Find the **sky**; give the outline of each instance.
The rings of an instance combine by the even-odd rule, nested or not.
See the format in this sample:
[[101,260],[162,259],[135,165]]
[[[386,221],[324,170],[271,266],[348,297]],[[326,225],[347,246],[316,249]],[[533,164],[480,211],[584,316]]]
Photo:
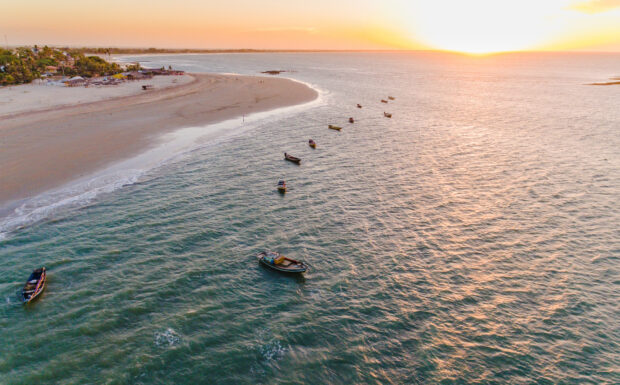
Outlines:
[[0,13],[0,39],[3,46],[38,44],[80,46],[233,49],[241,48],[262,49],[341,49],[345,50],[376,49],[430,49],[477,53],[529,50],[573,51],[607,51],[620,52],[620,0],[259,0],[185,0],[181,1],[159,0],[27,0],[15,1],[1,0]]

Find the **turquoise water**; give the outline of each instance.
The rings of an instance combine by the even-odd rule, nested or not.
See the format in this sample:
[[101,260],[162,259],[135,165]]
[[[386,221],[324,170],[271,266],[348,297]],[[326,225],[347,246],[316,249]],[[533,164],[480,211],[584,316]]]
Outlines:
[[[7,234],[0,244],[0,384],[62,383],[165,384],[323,383],[340,384],[476,384],[614,384],[620,382],[620,278],[620,88],[583,85],[618,75],[619,55],[522,54],[483,58],[422,54],[306,54],[140,57],[146,64],[167,65],[198,72],[231,72],[251,74],[270,69],[294,70],[286,75],[311,84],[323,92],[320,101],[301,110],[247,122],[215,141],[198,143],[188,152],[156,168],[143,171],[134,183],[43,212],[42,219]],[[267,247],[308,262],[311,268],[304,278],[285,277],[260,267],[253,255]],[[49,269],[48,287],[39,301],[25,308],[18,301],[18,292],[31,270],[43,264]],[[283,197],[274,189],[278,178],[286,178],[290,191]],[[303,158],[301,167],[283,161],[284,151]],[[326,129],[328,122],[343,125],[342,133]],[[386,106],[378,102],[389,94],[397,98]],[[309,137],[318,142],[316,151],[306,146]],[[382,117],[383,110],[394,113],[392,120]]]

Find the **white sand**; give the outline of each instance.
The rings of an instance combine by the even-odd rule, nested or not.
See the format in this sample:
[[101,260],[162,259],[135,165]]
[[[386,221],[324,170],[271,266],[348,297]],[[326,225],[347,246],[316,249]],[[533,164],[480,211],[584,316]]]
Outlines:
[[0,87],[0,117],[10,115],[54,108],[64,106],[95,102],[107,99],[122,97],[145,93],[142,89],[142,85],[153,85],[153,89],[163,89],[191,82],[193,78],[187,74],[179,76],[156,76],[150,79],[127,81],[118,85],[96,86],[83,87],[85,86],[72,87],[49,85],[36,81],[30,84],[7,87]]

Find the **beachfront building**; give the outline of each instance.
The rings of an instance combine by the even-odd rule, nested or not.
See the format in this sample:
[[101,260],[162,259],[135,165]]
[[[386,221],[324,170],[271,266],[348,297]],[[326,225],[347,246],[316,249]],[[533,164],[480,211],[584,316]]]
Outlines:
[[60,63],[65,67],[74,68],[75,66],[75,59],[69,54],[65,52],[63,52],[64,56],[64,60]]
[[79,76],[75,76],[65,81],[64,82],[66,86],[71,87],[80,86],[85,84],[85,80],[83,77]]

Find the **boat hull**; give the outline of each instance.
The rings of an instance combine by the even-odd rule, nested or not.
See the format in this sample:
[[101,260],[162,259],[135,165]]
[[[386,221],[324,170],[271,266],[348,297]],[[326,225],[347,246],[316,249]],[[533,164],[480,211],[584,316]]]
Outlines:
[[257,255],[257,257],[261,265],[262,265],[271,269],[282,273],[291,274],[299,274],[303,273],[307,271],[307,266],[302,262],[292,260],[288,258],[284,258],[288,261],[291,261],[295,263],[295,267],[285,267],[275,264],[271,263],[265,259],[266,254],[263,252]]
[[[42,294],[45,289],[46,285],[46,271],[43,267],[40,275],[36,276],[37,271],[33,272],[29,278],[26,284],[22,290],[22,300],[24,304],[30,303],[36,299]],[[31,281],[36,279],[36,283],[31,283]]]
[[44,292],[45,288],[45,283],[44,283],[42,288],[36,293],[27,300],[24,300],[25,303],[29,303],[35,300]]
[[298,158],[290,155],[286,153],[284,153],[284,159],[293,163],[300,164],[301,160],[301,158]]

